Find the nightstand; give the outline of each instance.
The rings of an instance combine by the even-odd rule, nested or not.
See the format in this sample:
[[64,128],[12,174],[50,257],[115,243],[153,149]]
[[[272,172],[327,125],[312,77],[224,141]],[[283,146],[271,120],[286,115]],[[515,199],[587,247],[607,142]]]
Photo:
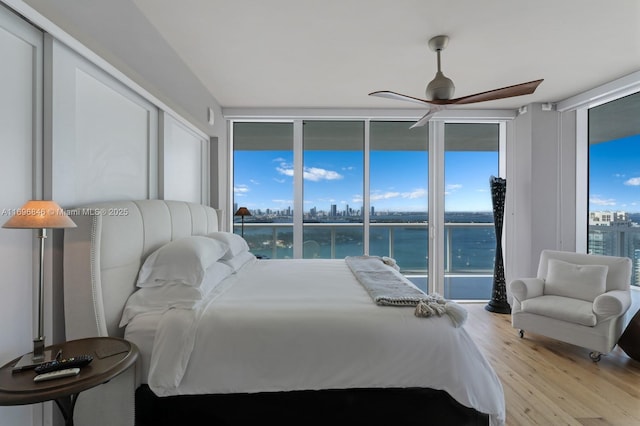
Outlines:
[[134,344],[123,339],[111,337],[97,337],[74,340],[46,347],[56,353],[62,349],[62,358],[68,358],[86,353],[94,358],[88,365],[82,367],[78,375],[36,383],[32,380],[36,375],[34,370],[12,372],[12,368],[21,358],[17,358],[0,368],[0,405],[21,405],[37,403],[52,400],[56,402],[65,420],[65,426],[73,426],[73,414],[75,403],[80,392],[97,386],[110,380],[126,370],[136,362],[139,353],[137,348]]

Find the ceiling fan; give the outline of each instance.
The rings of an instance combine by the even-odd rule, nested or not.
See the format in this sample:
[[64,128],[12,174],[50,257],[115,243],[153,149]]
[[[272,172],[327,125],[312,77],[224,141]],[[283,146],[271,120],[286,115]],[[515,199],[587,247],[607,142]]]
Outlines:
[[374,91],[368,95],[400,100],[414,102],[429,106],[428,112],[419,120],[410,127],[413,128],[425,125],[436,112],[446,109],[448,105],[455,105],[468,104],[489,101],[513,97],[530,94],[534,92],[543,79],[528,82],[452,99],[455,88],[453,81],[445,76],[441,70],[440,52],[448,45],[449,37],[445,35],[439,35],[430,39],[428,43],[430,49],[437,53],[437,72],[434,79],[427,85],[426,92],[427,99],[423,99],[402,94],[390,91]]

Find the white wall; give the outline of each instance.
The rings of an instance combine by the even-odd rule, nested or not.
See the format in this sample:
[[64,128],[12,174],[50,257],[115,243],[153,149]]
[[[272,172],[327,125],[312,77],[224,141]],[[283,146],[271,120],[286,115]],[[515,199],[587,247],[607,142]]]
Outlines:
[[553,110],[545,111],[540,104],[529,104],[525,113],[520,114],[511,125],[510,134],[511,138],[507,148],[507,206],[505,228],[507,234],[505,271],[507,282],[518,277],[535,276],[540,253],[542,249],[575,250],[575,220],[576,214],[575,189],[575,114],[570,112],[562,113]]

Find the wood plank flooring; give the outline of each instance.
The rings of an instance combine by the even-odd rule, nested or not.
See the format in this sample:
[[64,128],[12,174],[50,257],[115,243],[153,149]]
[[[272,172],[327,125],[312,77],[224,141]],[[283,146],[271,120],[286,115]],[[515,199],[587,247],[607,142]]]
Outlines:
[[511,315],[487,312],[482,304],[465,304],[469,314],[465,327],[495,369],[502,383],[505,392],[506,412],[506,425],[511,426],[527,425],[626,426],[640,425],[640,362],[633,360],[617,347],[597,364],[589,359],[589,350],[564,343],[539,335],[527,332],[522,340],[511,324]]

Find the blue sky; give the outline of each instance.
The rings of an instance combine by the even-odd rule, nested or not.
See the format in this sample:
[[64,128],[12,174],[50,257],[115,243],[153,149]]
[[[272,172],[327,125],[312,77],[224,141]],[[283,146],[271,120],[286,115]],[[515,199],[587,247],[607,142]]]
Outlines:
[[[362,206],[363,153],[348,151],[307,151],[304,158],[304,211],[314,208],[327,211],[333,203],[341,211],[347,206],[358,209]],[[234,202],[252,209],[285,209],[293,206],[293,154],[289,151],[236,151],[235,158]],[[378,211],[427,211],[427,152],[412,152],[378,151],[371,154],[371,205]],[[497,152],[448,152],[445,159],[446,181],[445,197],[446,209],[450,211],[492,211],[489,181],[491,175],[497,175]]]
[[590,147],[589,160],[589,211],[623,211],[635,213],[640,211],[640,134],[607,142],[595,144]]

